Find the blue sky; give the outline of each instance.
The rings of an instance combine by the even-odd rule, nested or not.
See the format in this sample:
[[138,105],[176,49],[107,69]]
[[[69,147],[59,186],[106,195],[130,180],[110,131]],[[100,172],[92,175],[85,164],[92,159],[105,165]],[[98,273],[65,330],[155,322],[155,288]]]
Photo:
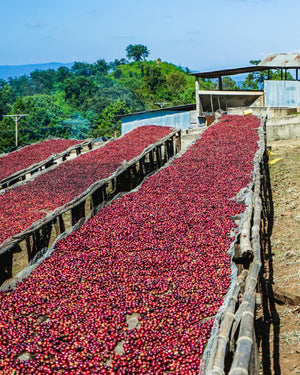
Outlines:
[[270,53],[291,52],[300,52],[300,0],[146,0],[1,0],[0,45],[0,65],[14,65],[53,62],[71,62],[75,61],[94,62],[98,59],[104,58],[107,62],[126,57],[125,49],[128,44],[145,44],[150,51],[149,59],[153,60],[157,58],[195,70],[207,70],[248,66],[251,59],[261,59]]

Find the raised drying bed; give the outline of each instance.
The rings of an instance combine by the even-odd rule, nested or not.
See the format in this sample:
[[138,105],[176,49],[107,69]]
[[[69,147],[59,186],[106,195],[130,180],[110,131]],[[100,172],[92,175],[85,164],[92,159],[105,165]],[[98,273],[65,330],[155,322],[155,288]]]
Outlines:
[[52,245],[56,238],[79,222],[81,226],[88,219],[96,214],[100,208],[119,194],[123,192],[128,192],[141,183],[145,177],[162,166],[181,149],[181,131],[175,130],[154,144],[147,147],[140,155],[129,162],[121,166],[112,174],[107,178],[98,181],[93,184],[80,195],[65,205],[56,209],[44,218],[35,222],[27,229],[22,232],[11,237],[3,242],[0,248],[0,283],[14,276],[13,254],[26,251],[28,262],[32,260],[39,251]]
[[232,247],[233,256],[232,270],[237,276],[232,282],[226,300],[216,317],[209,344],[206,349],[199,374],[223,375],[225,374],[234,375],[246,374],[255,375],[259,373],[258,349],[255,328],[256,305],[260,304],[260,295],[261,289],[263,255],[266,251],[266,241],[271,218],[272,210],[270,206],[270,187],[268,179],[268,169],[266,149],[266,119],[261,120],[259,148],[255,155],[253,181],[252,185],[247,189],[243,190],[237,199],[245,204],[246,208],[243,214],[234,218],[239,224],[239,229]]
[[253,156],[257,148],[257,128],[260,123],[252,118],[228,118],[224,123],[213,125],[184,155],[153,176],[149,177],[139,190],[114,201],[76,232],[57,243],[51,256],[47,258],[14,290],[2,295],[1,306],[3,313],[1,324],[5,327],[3,337],[4,342],[0,347],[7,373],[24,368],[29,372],[42,369],[51,373],[67,371],[86,373],[131,373],[162,374],[167,373],[190,374],[198,372],[202,353],[211,331],[215,316],[230,285],[230,258],[226,252],[232,241],[228,235],[232,226],[231,216],[238,215],[244,207],[230,199],[251,182],[253,169]]
[[[81,154],[82,150],[85,148],[92,149],[94,144],[93,140],[88,140],[81,142],[71,146],[65,150],[59,153],[50,155],[47,159],[38,162],[31,165],[4,178],[0,182],[0,190],[12,186],[21,181],[24,181],[33,175],[54,165],[59,161],[66,161],[73,151],[75,151],[77,156]],[[22,152],[20,151],[14,151],[17,152]],[[27,145],[24,149],[28,147]],[[5,158],[5,156],[2,157]]]

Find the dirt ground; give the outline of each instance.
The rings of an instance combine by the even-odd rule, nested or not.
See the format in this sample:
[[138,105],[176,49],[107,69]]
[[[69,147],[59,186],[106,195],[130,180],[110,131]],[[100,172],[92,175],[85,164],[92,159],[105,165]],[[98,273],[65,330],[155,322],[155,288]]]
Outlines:
[[[273,374],[300,374],[300,262],[300,139],[288,140],[275,141],[270,143],[271,149],[269,163],[274,211],[274,218],[271,242],[274,269],[273,276],[273,289],[276,300],[278,295],[290,297],[289,303],[276,303],[275,306],[279,319],[279,339],[277,343],[279,346],[279,366],[273,366]],[[271,337],[271,348],[274,344],[274,338]]]

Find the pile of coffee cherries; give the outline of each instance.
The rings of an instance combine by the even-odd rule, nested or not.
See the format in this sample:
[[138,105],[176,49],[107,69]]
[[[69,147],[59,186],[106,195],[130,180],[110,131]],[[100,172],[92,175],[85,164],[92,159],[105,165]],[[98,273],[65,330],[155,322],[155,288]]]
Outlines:
[[[146,180],[138,191],[119,198],[103,209],[79,230],[58,243],[54,251],[28,278],[15,289],[1,294],[0,311],[0,373],[8,374],[197,374],[203,351],[210,335],[215,315],[222,304],[230,283],[230,261],[227,251],[232,240],[228,235],[233,226],[230,217],[244,211],[245,207],[231,199],[242,188],[251,182],[253,167],[253,158],[257,148],[257,131],[260,121],[255,117],[224,116],[219,123],[209,128],[199,140],[169,166]],[[129,320],[135,317],[138,324],[132,326]]]
[[0,195],[0,243],[14,235],[19,233],[26,229],[34,222],[44,217],[55,209],[64,205],[85,191],[91,185],[97,181],[110,176],[124,161],[128,161],[137,156],[148,146],[154,143],[171,132],[172,129],[168,127],[150,126],[143,126],[128,133],[124,136],[116,140],[110,142],[101,148],[93,150],[65,163],[59,165],[57,168],[50,170],[36,178],[36,179],[21,186],[9,189],[2,195]]
[[27,168],[33,164],[40,162],[46,159],[53,154],[61,153],[68,148],[74,145],[83,142],[78,140],[56,139],[46,140],[46,141],[26,146],[16,151],[7,154],[0,157],[0,180],[1,180],[17,172]]

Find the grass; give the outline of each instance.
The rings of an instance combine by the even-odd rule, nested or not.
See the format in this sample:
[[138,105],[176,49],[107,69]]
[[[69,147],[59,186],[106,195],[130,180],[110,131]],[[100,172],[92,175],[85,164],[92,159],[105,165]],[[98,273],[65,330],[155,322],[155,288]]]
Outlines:
[[288,333],[284,333],[281,335],[280,336],[282,340],[289,344],[294,345],[300,345],[300,330],[295,330]]

